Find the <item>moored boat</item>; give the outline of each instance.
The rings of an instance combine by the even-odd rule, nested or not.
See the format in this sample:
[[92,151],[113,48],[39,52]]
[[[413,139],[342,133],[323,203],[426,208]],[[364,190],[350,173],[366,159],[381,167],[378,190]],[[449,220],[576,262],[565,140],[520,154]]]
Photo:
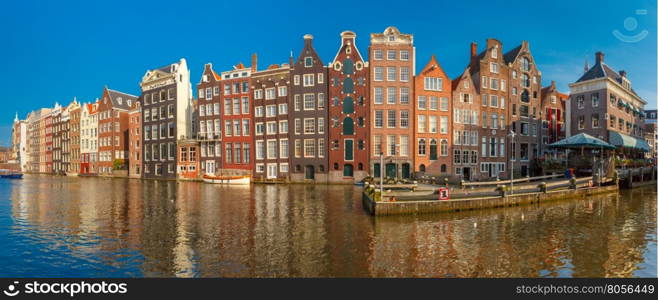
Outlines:
[[0,170],[0,178],[13,179],[21,179],[23,175],[22,173],[16,171],[10,170]]
[[248,175],[231,176],[223,175],[209,175],[205,174],[207,175],[203,175],[203,181],[207,183],[219,184],[238,185],[246,185],[250,184],[250,176]]

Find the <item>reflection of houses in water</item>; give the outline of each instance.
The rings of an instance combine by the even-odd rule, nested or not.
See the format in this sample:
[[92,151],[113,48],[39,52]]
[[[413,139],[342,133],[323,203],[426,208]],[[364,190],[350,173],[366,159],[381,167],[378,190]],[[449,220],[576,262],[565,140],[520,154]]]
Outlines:
[[[565,202],[538,206],[415,217],[392,217],[375,219],[376,232],[372,266],[376,267],[370,275],[379,277],[404,276],[461,277],[513,277],[560,276],[593,277],[605,276],[624,277],[632,276],[642,262],[647,245],[644,236],[648,232],[647,224],[655,220],[655,215],[636,216],[637,212],[655,211],[655,202],[652,208],[635,207],[652,201],[629,201],[626,208],[614,208],[619,199],[610,198],[594,200],[592,209],[585,203]],[[609,255],[601,255],[602,248]],[[569,274],[569,267],[573,273]]]
[[37,246],[58,254],[62,245],[66,246],[65,255],[70,254],[71,263],[79,259],[108,266],[136,276],[273,277],[337,276],[364,277],[372,276],[437,277],[532,277],[536,276],[621,277],[654,274],[642,269],[647,251],[647,235],[655,235],[656,206],[654,190],[647,188],[625,191],[617,198],[607,196],[581,201],[568,201],[522,207],[409,217],[371,218],[364,213],[358,198],[360,189],[352,186],[266,185],[234,187],[186,182],[84,178],[75,180],[64,177],[30,176],[12,187],[11,196],[15,226],[29,224],[31,236],[42,242]]

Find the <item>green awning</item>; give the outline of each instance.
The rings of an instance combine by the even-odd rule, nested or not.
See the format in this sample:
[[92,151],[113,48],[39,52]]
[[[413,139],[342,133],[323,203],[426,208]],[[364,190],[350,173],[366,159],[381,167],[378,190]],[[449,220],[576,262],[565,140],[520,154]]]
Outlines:
[[615,149],[616,147],[606,142],[585,133],[582,133],[575,135],[551,144],[548,146],[552,148],[573,149],[578,149],[582,148],[591,149],[601,149],[599,148],[608,149]]
[[609,131],[609,140],[611,144],[620,147],[631,148],[646,152],[650,151],[649,145],[647,143],[644,139],[642,139],[630,136],[614,131]]

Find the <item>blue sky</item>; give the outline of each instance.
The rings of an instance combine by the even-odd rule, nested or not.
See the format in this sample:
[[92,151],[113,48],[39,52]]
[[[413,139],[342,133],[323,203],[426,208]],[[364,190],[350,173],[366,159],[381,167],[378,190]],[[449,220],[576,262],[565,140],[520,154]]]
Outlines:
[[[377,5],[355,1],[291,1],[206,1],[13,1],[4,3],[0,16],[0,56],[5,58],[0,79],[2,109],[0,113],[0,146],[9,144],[10,127],[16,111],[22,119],[33,109],[52,106],[54,102],[68,103],[75,97],[86,102],[100,96],[103,86],[139,95],[138,83],[146,70],[167,64],[185,56],[192,73],[192,85],[197,83],[204,64],[211,61],[217,71],[227,70],[240,61],[249,64],[251,53],[257,52],[261,69],[272,63],[287,62],[291,50],[296,54],[301,49],[303,33],[315,35],[315,46],[325,63],[332,59],[339,45],[339,33],[345,29],[357,32],[357,47],[366,56],[370,32],[381,32],[389,25],[397,26],[403,33],[413,33],[417,52],[417,68],[423,67],[431,54],[435,54],[449,75],[455,78],[467,64],[470,42],[475,41],[482,47],[489,36],[502,40],[504,51],[510,50],[524,40],[528,40],[546,86],[554,79],[561,90],[568,91],[568,84],[580,77],[586,58],[592,66],[595,51],[604,51],[606,63],[614,68],[626,70],[637,92],[649,102],[647,108],[656,108],[656,0],[622,1],[463,1],[379,1]],[[646,30],[650,33],[640,42],[630,43],[621,41],[611,33],[615,30],[630,36]],[[636,26],[627,26],[624,21],[630,18],[636,19]],[[646,9],[646,15],[636,14],[636,9]]]

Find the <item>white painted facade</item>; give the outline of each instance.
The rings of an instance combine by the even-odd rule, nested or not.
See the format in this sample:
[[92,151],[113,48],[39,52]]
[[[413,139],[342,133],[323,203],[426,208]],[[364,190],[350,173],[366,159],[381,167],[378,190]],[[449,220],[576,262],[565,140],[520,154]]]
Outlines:
[[80,117],[80,150],[81,156],[88,153],[90,157],[90,162],[94,162],[97,161],[98,144],[98,117],[97,113],[98,103],[85,104],[83,106]]

